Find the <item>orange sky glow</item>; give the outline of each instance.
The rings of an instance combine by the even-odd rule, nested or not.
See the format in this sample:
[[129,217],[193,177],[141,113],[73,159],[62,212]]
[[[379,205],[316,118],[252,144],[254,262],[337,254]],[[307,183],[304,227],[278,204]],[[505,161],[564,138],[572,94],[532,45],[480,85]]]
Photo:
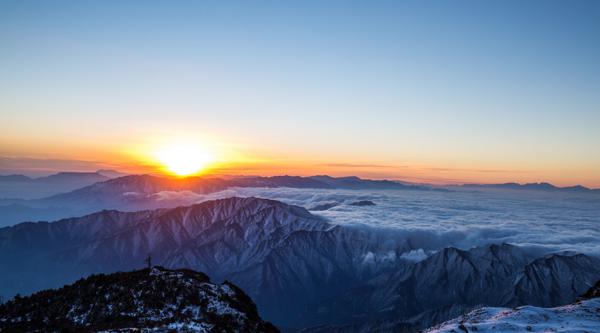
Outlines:
[[[195,155],[208,154],[211,158],[203,163],[199,169],[189,175],[219,176],[234,175],[259,175],[263,176],[284,175],[306,176],[324,174],[335,176],[357,176],[374,179],[387,179],[421,183],[442,184],[526,182],[550,182],[559,186],[569,186],[580,184],[594,188],[600,187],[600,178],[594,170],[587,170],[580,168],[541,168],[534,165],[520,168],[495,168],[484,164],[478,167],[445,161],[428,164],[417,161],[384,159],[376,160],[351,159],[346,156],[320,156],[314,157],[308,152],[297,152],[286,155],[266,149],[256,149],[202,140],[197,151],[190,147],[189,160],[193,161]],[[80,146],[73,144],[31,146],[24,143],[14,149],[3,149],[0,156],[10,157],[11,163],[0,159],[0,174],[7,174],[3,169],[14,170],[19,168],[26,174],[47,174],[60,171],[94,171],[101,168],[112,169],[126,173],[137,174],[143,173],[173,176],[179,176],[157,157],[156,153],[173,142],[194,142],[191,138],[156,136],[155,138],[117,149],[86,143]],[[43,150],[43,154],[17,154],[18,151],[34,151],[35,148]],[[59,160],[63,162],[54,165],[45,165],[43,160]]]

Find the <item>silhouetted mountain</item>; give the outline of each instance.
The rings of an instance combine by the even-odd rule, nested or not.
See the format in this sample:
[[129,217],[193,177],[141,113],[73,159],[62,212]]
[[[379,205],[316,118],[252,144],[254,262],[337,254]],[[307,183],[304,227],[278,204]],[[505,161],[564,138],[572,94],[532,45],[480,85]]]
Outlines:
[[[194,193],[207,193],[227,189],[227,184],[224,180],[216,178],[203,178],[195,177],[187,179],[159,177],[148,175],[132,175],[98,182],[69,192],[54,195],[40,199],[30,200],[0,200],[0,226],[13,224],[18,222],[48,220],[64,217],[70,217],[88,214],[104,209],[117,209],[125,211],[132,211],[180,206],[189,203],[176,200],[161,200],[156,193],[167,192],[190,191]],[[9,205],[18,205],[16,213]]]
[[42,182],[50,184],[54,183],[71,182],[81,181],[94,182],[103,181],[109,179],[108,177],[101,174],[97,172],[59,172],[59,173],[44,177],[37,178],[33,179],[38,182]]
[[429,189],[422,186],[411,186],[389,181],[366,180],[355,177],[336,178],[325,176],[306,177],[290,176],[258,177],[234,177],[229,179],[208,177],[171,178],[146,175],[132,175],[118,178],[99,183],[71,192],[44,199],[51,201],[58,201],[78,197],[88,197],[92,196],[96,199],[100,196],[121,196],[125,193],[132,193],[149,195],[163,191],[190,191],[201,194],[214,192],[231,187],[267,187],[318,188],[361,189],[387,189],[391,188],[400,189]]
[[259,317],[255,304],[241,289],[227,281],[222,284],[213,284],[205,274],[185,269],[169,270],[159,267],[135,271],[94,275],[58,289],[38,292],[28,297],[18,297],[0,306],[0,332],[94,332],[106,330],[125,330],[129,331],[145,329],[171,331],[220,332],[257,332],[272,333],[279,332],[274,326]]
[[0,176],[0,198],[17,198],[24,199],[39,198],[59,193],[70,191],[102,181],[107,180],[111,178],[96,172],[61,172],[56,174],[44,177],[32,178],[21,175]]
[[[43,204],[65,206],[77,206],[92,207],[95,209],[112,209],[125,208],[140,209],[134,204],[144,205],[149,197],[154,194],[165,191],[190,191],[201,194],[219,191],[227,188],[228,184],[225,180],[217,178],[203,178],[199,177],[181,178],[171,178],[146,175],[131,175],[100,182],[66,193],[56,195],[35,201],[34,204]],[[136,207],[128,207],[133,204]]]
[[136,268],[150,252],[158,264],[167,267],[185,267],[206,272],[215,280],[228,279],[240,286],[256,301],[263,316],[283,327],[304,327],[328,323],[336,325],[352,325],[374,330],[384,327],[414,329],[423,328],[456,316],[481,304],[498,306],[537,303],[546,307],[573,301],[574,295],[585,290],[600,278],[600,263],[597,259],[577,254],[557,254],[538,258],[520,248],[506,244],[481,247],[466,251],[453,248],[444,249],[417,263],[403,259],[402,254],[414,250],[410,240],[389,230],[335,226],[299,207],[271,200],[252,198],[231,198],[201,203],[193,206],[135,212],[104,211],[78,218],[65,219],[52,223],[23,223],[0,230],[0,292],[6,296],[60,286],[92,273],[111,272]]
[[95,172],[97,173],[110,178],[116,178],[126,176],[129,174],[121,172],[115,170],[107,169],[100,169]]
[[411,185],[394,181],[384,180],[365,180],[355,176],[345,177],[337,177],[339,178],[324,175],[307,177],[332,188],[345,189],[411,189],[428,190],[432,188],[425,186],[411,184]]
[[530,183],[522,184],[511,182],[510,183],[492,184],[468,184],[462,185],[462,187],[473,188],[487,188],[498,189],[519,190],[542,191],[572,192],[577,193],[600,193],[600,189],[592,189],[579,185],[567,187],[558,187],[549,183],[544,182],[536,183]]
[[25,182],[32,181],[33,179],[29,177],[23,175],[19,175],[15,174],[16,175],[0,175],[0,182]]
[[[413,186],[390,181],[365,180],[355,177],[336,178],[325,176],[306,177],[286,176],[262,177],[233,177],[229,178],[201,177],[175,178],[146,175],[131,175],[98,182],[66,193],[62,193],[39,199],[26,201],[20,200],[0,200],[0,226],[13,224],[18,222],[46,220],[58,218],[55,214],[45,214],[44,211],[62,211],[61,217],[69,217],[87,214],[104,209],[117,209],[125,211],[134,211],[146,209],[169,208],[192,204],[196,194],[206,194],[224,190],[233,187],[258,187],[267,188],[284,187],[329,189],[333,188],[348,189],[402,189],[423,190],[430,189],[423,186]],[[14,218],[26,215],[22,213],[27,206],[32,208],[28,218],[16,220]],[[19,204],[19,213],[13,212],[6,206],[12,204]]]

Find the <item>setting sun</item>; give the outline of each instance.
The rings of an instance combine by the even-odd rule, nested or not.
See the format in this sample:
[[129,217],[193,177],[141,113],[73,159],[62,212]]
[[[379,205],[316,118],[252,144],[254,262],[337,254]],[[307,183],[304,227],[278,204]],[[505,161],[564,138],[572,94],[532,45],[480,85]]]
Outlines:
[[205,169],[209,163],[213,162],[214,158],[212,154],[202,148],[189,143],[174,143],[166,146],[159,150],[156,154],[158,160],[169,172],[179,176],[187,176],[198,173]]

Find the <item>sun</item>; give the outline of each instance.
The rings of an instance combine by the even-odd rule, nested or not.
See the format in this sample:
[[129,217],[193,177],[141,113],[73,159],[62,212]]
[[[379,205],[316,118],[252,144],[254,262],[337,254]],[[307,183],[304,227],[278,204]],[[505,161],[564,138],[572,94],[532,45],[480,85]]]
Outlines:
[[160,148],[155,154],[157,159],[165,168],[169,172],[178,176],[188,176],[199,173],[205,169],[207,165],[214,161],[214,156],[208,151],[197,145],[187,142],[174,142],[166,145]]

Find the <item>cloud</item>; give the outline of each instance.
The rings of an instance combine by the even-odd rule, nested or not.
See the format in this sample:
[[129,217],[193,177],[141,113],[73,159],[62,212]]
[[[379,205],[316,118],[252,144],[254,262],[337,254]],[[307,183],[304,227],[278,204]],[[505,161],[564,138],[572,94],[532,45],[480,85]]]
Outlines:
[[[334,202],[340,204],[325,211],[313,211],[312,213],[326,218],[330,223],[351,226],[381,229],[408,240],[413,248],[431,252],[446,246],[465,248],[493,243],[505,242],[550,252],[568,250],[600,255],[600,198],[560,194],[528,193],[511,193],[460,191],[441,192],[435,191],[374,191],[274,188],[233,188],[228,190],[190,199],[200,201],[235,196],[247,197],[252,196],[273,199],[308,208]],[[349,204],[359,200],[371,200],[377,205],[357,207]]]
[[419,248],[420,249],[410,251],[402,254],[400,258],[410,261],[414,262],[418,262],[423,260],[428,257],[428,255],[423,249]]

